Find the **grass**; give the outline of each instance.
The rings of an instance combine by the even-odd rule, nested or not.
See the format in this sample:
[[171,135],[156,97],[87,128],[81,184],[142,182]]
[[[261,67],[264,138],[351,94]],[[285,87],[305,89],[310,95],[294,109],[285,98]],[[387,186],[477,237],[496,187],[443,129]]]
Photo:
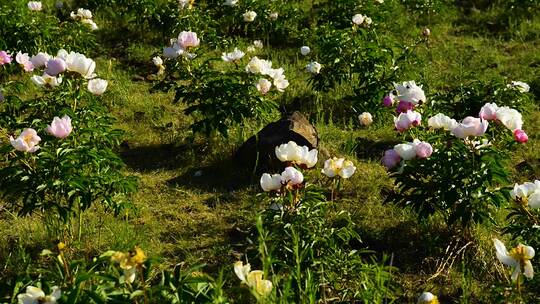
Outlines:
[[[127,165],[127,172],[140,178],[140,190],[132,197],[136,208],[116,218],[96,207],[85,213],[82,244],[68,244],[73,251],[90,257],[109,249],[125,250],[139,244],[150,256],[158,257],[166,263],[207,264],[214,270],[231,265],[242,253],[247,229],[254,224],[254,215],[261,207],[255,196],[259,191],[257,183],[249,184],[231,181],[237,175],[238,165],[229,162],[236,148],[246,139],[263,126],[260,122],[236,127],[229,139],[192,137],[188,129],[191,119],[183,114],[183,105],[171,104],[171,94],[151,93],[149,82],[133,80],[135,76],[153,69],[150,59],[160,46],[143,42],[131,42],[120,57],[110,59],[105,48],[98,61],[98,73],[110,81],[108,96],[112,112],[118,120],[117,127],[125,131],[125,140],[121,153]],[[316,111],[323,109],[348,91],[346,85],[333,95],[323,96],[317,104],[306,82],[292,82],[285,96],[286,110],[301,109],[312,113],[310,117],[320,134],[322,153],[352,157],[358,168],[357,174],[346,183],[340,205],[351,212],[365,245],[379,256],[390,253],[399,271],[393,274],[403,293],[400,302],[411,302],[422,290],[434,290],[443,295],[442,302],[476,303],[489,301],[489,290],[485,278],[499,278],[498,270],[491,269],[495,259],[491,245],[492,228],[476,227],[474,250],[463,254],[478,263],[475,269],[458,257],[453,265],[434,278],[429,279],[448,255],[444,250],[451,241],[464,242],[444,233],[435,220],[419,223],[411,212],[383,202],[393,183],[379,162],[382,152],[399,140],[390,127],[378,125],[359,129],[346,119],[319,116]],[[532,34],[540,28],[540,19],[522,23],[510,39],[479,34],[464,21],[475,17],[464,16],[457,10],[450,10],[441,20],[429,26],[432,32],[428,45],[418,48],[416,59],[405,66],[407,79],[414,79],[432,93],[474,78],[487,79],[503,77],[509,80],[522,80],[531,84],[538,83],[540,56],[540,37]],[[40,216],[22,217],[5,212],[0,214],[0,259],[2,268],[7,270],[0,278],[15,274],[43,249],[54,246],[54,237],[44,231]],[[514,154],[513,181],[529,180],[540,176],[540,160],[537,154],[540,136],[540,112],[536,110],[524,116],[530,142]],[[289,79],[300,79],[305,63],[302,58],[291,56],[297,49],[269,50],[268,55],[284,65]],[[420,32],[416,29],[412,34],[406,31],[395,33],[408,39]],[[474,13],[482,16],[494,13],[487,11]],[[323,179],[316,171],[312,178]],[[412,20],[421,16],[409,15]],[[201,169],[202,176],[194,176]]]

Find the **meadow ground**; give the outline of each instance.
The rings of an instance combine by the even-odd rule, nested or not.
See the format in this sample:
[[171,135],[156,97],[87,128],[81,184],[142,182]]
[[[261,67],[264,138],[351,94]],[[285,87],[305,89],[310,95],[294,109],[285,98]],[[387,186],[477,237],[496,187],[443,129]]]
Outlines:
[[[206,263],[208,272],[218,272],[223,266],[227,276],[232,276],[232,263],[241,256],[248,230],[253,226],[256,213],[264,207],[255,195],[260,192],[258,177],[240,176],[238,165],[230,161],[236,149],[264,125],[254,122],[234,127],[228,138],[195,136],[188,130],[193,118],[184,114],[185,105],[172,103],[172,94],[151,92],[152,83],[143,79],[152,72],[151,58],[161,49],[160,35],[130,33],[127,38],[114,41],[105,30],[98,35],[99,51],[95,57],[100,75],[109,81],[108,101],[111,112],[117,119],[116,127],[125,131],[124,141],[119,152],[127,166],[127,173],[139,177],[139,189],[133,196],[134,208],[116,217],[96,206],[85,212],[81,241],[70,245],[74,253],[90,258],[108,249],[124,249],[139,245],[150,256],[158,258],[165,265]],[[292,82],[284,97],[283,112],[290,113],[294,110],[305,112],[320,134],[321,149],[354,160],[358,173],[344,183],[343,198],[338,201],[341,207],[351,213],[364,245],[379,257],[392,257],[385,262],[396,267],[392,280],[400,290],[398,302],[412,302],[422,290],[439,290],[442,302],[489,303],[493,297],[490,283],[501,278],[491,241],[500,227],[492,225],[474,226],[471,238],[451,236],[436,218],[422,222],[409,210],[384,202],[394,183],[380,162],[383,151],[402,139],[390,125],[374,124],[368,127],[360,127],[350,118],[343,118],[323,109],[340,109],[330,104],[338,102],[348,89],[346,84],[317,100],[310,98],[308,83],[302,78],[305,62],[295,54],[299,46],[273,46],[264,50],[267,56],[283,66]],[[389,26],[394,36],[409,39],[419,35],[425,25],[431,29],[430,42],[418,46],[415,57],[404,66],[406,76],[404,80],[415,79],[428,93],[442,91],[473,80],[507,79],[528,82],[535,97],[535,110],[523,114],[530,142],[513,154],[510,166],[513,182],[525,181],[540,177],[540,112],[537,107],[540,96],[540,21],[538,17],[500,29],[490,16],[496,16],[496,9],[475,9],[468,13],[457,5],[450,5],[436,15],[437,20],[422,20],[423,16],[404,9],[399,19]],[[22,271],[37,254],[57,241],[43,226],[40,215],[21,216],[5,211],[0,214],[0,264],[4,278]],[[101,28],[115,27],[117,23],[98,11],[94,13]],[[322,178],[318,172],[311,172],[310,177],[315,180]],[[498,216],[503,219],[506,212],[501,210]]]

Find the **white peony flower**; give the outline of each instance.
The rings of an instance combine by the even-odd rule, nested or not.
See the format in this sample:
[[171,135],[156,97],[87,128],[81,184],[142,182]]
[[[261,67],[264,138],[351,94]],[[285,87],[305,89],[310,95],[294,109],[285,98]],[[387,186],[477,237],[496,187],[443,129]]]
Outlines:
[[270,61],[264,60],[254,56],[247,65],[246,68],[246,72],[256,74],[269,75],[269,73],[272,69],[271,70],[272,62]]
[[224,5],[232,7],[237,5],[238,1],[239,0],[226,0],[224,3]]
[[494,103],[486,103],[481,109],[479,113],[479,117],[486,120],[495,120],[497,119],[497,115],[496,115],[498,108],[498,106]]
[[248,11],[243,14],[243,20],[246,22],[253,22],[255,19],[257,15],[257,13],[253,11]]
[[42,9],[42,3],[39,1],[29,1],[27,4],[28,9],[32,11],[41,11]]
[[302,46],[300,49],[300,53],[304,56],[308,55],[311,51],[309,46]]
[[448,131],[453,129],[458,124],[456,120],[449,117],[441,113],[438,114],[428,119],[428,126],[434,129],[439,129],[441,128]]
[[32,153],[36,151],[40,148],[38,144],[41,140],[37,133],[33,128],[28,128],[23,130],[19,136],[15,139],[10,135],[10,143],[15,149],[19,151]]
[[287,167],[281,174],[282,179],[283,183],[289,186],[297,186],[302,184],[304,178],[302,173],[293,167]]
[[319,74],[321,69],[321,64],[320,64],[317,62],[309,62],[311,63],[307,64],[306,68],[309,73],[315,74]]
[[394,145],[394,149],[400,157],[404,160],[409,160],[414,159],[417,155],[416,149],[416,145],[413,143],[405,143],[401,144]]
[[95,95],[101,95],[106,91],[108,84],[107,80],[99,79],[100,78],[96,78],[91,80],[88,82],[88,91]]
[[352,22],[356,25],[361,25],[364,21],[365,20],[365,16],[361,14],[355,14],[352,18]]
[[282,186],[283,180],[282,176],[279,174],[275,174],[271,175],[267,173],[264,173],[261,177],[260,182],[261,188],[266,192],[274,191],[278,191],[280,190]]
[[263,78],[262,77],[256,85],[257,90],[262,94],[264,95],[267,94],[270,89],[272,85],[272,83],[268,80]]
[[309,150],[308,146],[299,146],[293,141],[289,141],[288,143],[279,145],[275,149],[275,153],[278,159],[283,162],[287,162],[301,166],[305,166],[306,168],[310,168],[316,165],[317,161],[318,151],[315,149]]
[[496,112],[496,118],[506,127],[510,130],[513,131],[518,129],[521,130],[523,125],[522,115],[516,110],[505,106],[506,107],[499,107]]
[[85,78],[88,79],[94,78],[96,75],[94,72],[96,65],[92,59],[88,58],[84,55],[79,53],[72,52],[67,55],[65,60],[67,65],[67,70],[78,73]]
[[509,87],[514,88],[523,93],[529,92],[530,88],[530,87],[527,83],[519,81],[512,81],[511,84],[508,85]]
[[367,126],[373,123],[373,118],[370,112],[364,112],[358,116],[358,118],[360,122],[361,125]]
[[237,48],[235,48],[233,52],[227,53],[222,53],[222,57],[223,61],[228,62],[233,62],[239,60],[244,57],[245,53],[241,51]]
[[282,76],[278,78],[274,78],[274,82],[273,83],[276,88],[279,92],[284,92],[284,91],[289,85],[288,79],[287,81],[285,78],[285,76]]
[[29,286],[26,288],[26,292],[17,296],[18,302],[20,304],[55,304],[61,296],[61,289],[56,286],[52,287],[52,293],[46,296],[44,292],[39,288],[33,286]]
[[534,257],[535,251],[532,247],[520,244],[508,252],[505,246],[501,241],[497,239],[493,239],[496,251],[496,255],[499,261],[504,264],[514,269],[511,276],[512,281],[516,281],[522,272],[527,278],[532,279],[534,275],[533,267],[530,260]]
[[35,75],[31,77],[31,81],[38,86],[42,87],[44,86],[55,87],[61,84],[62,82],[62,77],[57,77],[51,76],[45,73],[41,76]]
[[324,164],[324,168],[320,171],[325,175],[330,178],[336,177],[338,176],[345,179],[350,177],[356,172],[356,168],[352,162],[344,159],[345,158],[339,158],[333,157],[333,158],[326,160]]
[[417,303],[418,304],[439,304],[438,299],[436,296],[429,292],[423,292],[419,297]]
[[394,86],[397,92],[397,99],[401,101],[406,101],[411,103],[415,105],[427,102],[426,101],[426,97],[424,91],[422,90],[422,86],[417,86],[415,81],[408,81],[401,84],[394,83]]
[[264,48],[263,47],[263,42],[260,40],[254,40],[253,43],[254,47],[260,49]]

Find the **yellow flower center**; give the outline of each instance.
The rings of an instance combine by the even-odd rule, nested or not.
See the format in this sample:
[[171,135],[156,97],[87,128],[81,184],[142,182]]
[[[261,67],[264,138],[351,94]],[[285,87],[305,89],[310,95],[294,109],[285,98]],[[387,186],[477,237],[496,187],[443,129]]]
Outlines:
[[518,246],[512,249],[509,253],[510,256],[516,260],[520,262],[521,266],[522,265],[529,259],[526,254],[524,246],[520,245],[518,245]]

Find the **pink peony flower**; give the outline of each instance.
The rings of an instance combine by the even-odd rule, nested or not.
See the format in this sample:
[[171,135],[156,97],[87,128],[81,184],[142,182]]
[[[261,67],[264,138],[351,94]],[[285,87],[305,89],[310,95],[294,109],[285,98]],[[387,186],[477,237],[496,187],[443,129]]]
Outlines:
[[416,154],[418,158],[426,158],[430,157],[433,151],[433,149],[432,147],[429,143],[425,142],[415,141],[415,148]]
[[452,134],[459,138],[465,138],[469,136],[479,136],[483,135],[486,131],[488,127],[488,121],[483,119],[474,117],[468,116],[462,122],[457,124],[451,131]]
[[53,122],[46,129],[47,132],[57,138],[65,139],[71,132],[72,130],[71,120],[69,116],[66,115],[61,119],[57,117],[54,117]]
[[58,58],[55,58],[48,60],[46,70],[45,68],[45,73],[51,76],[56,76],[61,73],[62,73],[67,70],[67,65],[65,61],[62,59]]
[[513,131],[514,137],[514,138],[517,142],[521,143],[525,143],[528,141],[528,137],[524,130],[517,129]]
[[0,65],[9,64],[12,62],[12,58],[11,55],[7,54],[7,52],[5,51],[0,51]]
[[383,104],[385,107],[389,107],[393,105],[394,101],[392,95],[390,94],[391,95],[386,95],[383,99]]
[[479,117],[485,120],[495,120],[497,119],[497,115],[496,115],[498,108],[498,106],[494,103],[486,103],[481,109],[479,113]]
[[415,107],[415,105],[411,102],[400,100],[402,101],[399,101],[396,111],[398,113],[405,113],[410,110],[413,110]]
[[405,113],[401,113],[398,117],[394,119],[395,126],[398,131],[404,131],[408,129],[412,126],[418,126],[421,122],[421,114],[417,112],[411,111],[410,110]]
[[195,47],[199,46],[200,42],[198,38],[196,33],[192,32],[183,31],[179,34],[178,38],[178,42],[183,49],[186,49],[190,47]]
[[390,149],[385,151],[382,161],[383,165],[388,169],[390,169],[394,167],[401,162],[401,158],[397,152],[393,149]]
[[37,133],[33,128],[28,128],[23,130],[20,135],[16,139],[10,136],[10,143],[15,149],[19,151],[32,153],[37,151],[40,148],[38,144],[41,140]]
[[24,54],[19,51],[16,56],[16,61],[23,67],[24,71],[29,72],[33,71],[34,69],[34,67],[32,63],[28,54],[26,53],[24,53]]

